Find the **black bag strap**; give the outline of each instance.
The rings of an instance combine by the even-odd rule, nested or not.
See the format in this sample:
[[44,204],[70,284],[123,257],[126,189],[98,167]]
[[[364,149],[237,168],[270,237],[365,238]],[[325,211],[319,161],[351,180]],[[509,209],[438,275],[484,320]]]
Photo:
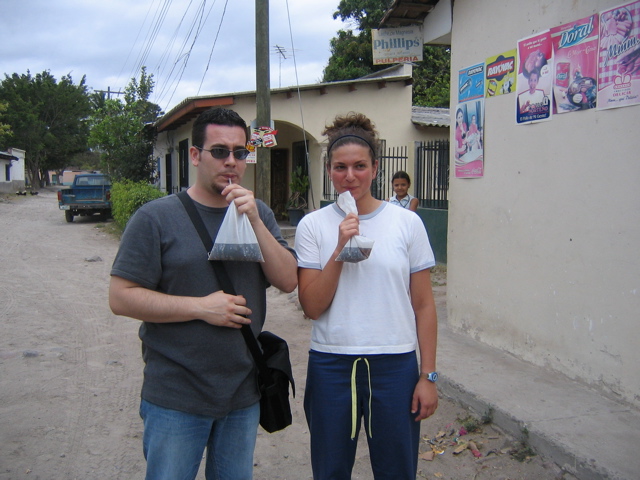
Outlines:
[[[213,246],[213,242],[199,213],[193,201],[186,191],[182,191],[177,194],[197,231],[208,254],[211,250]],[[263,384],[267,385],[271,383],[270,377],[267,372],[267,366],[257,341],[249,325],[243,324],[241,328],[241,332],[258,368]],[[220,284],[224,292],[232,295],[236,295],[235,290],[222,261],[217,260],[215,261],[209,261]]]

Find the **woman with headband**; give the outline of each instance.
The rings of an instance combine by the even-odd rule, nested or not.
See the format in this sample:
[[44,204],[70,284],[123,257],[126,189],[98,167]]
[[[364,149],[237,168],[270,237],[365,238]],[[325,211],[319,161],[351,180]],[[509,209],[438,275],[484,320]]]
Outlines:
[[[376,479],[416,479],[421,420],[433,414],[438,404],[436,362],[437,317],[430,278],[430,268],[436,264],[426,231],[419,216],[373,197],[369,188],[377,173],[379,140],[373,123],[365,115],[353,112],[335,119],[322,133],[328,136],[327,171],[338,193],[350,192],[355,200],[358,213],[345,214],[336,203],[306,215],[297,227],[295,248],[298,255],[299,299],[305,313],[313,322],[304,405],[311,436],[311,456],[314,479],[350,479],[355,458],[358,435],[363,417],[373,472]],[[356,263],[337,261],[338,256],[350,239],[358,234],[375,241],[368,259]]]

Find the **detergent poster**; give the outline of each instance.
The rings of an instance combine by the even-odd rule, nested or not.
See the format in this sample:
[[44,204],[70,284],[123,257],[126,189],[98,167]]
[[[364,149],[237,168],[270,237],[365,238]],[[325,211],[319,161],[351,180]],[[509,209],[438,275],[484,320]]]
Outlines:
[[516,49],[505,52],[498,55],[487,58],[485,65],[485,85],[486,89],[485,96],[487,98],[511,93],[515,91],[516,76],[517,72]]
[[484,63],[480,63],[461,70],[459,72],[459,90],[458,102],[460,103],[479,98],[484,97]]

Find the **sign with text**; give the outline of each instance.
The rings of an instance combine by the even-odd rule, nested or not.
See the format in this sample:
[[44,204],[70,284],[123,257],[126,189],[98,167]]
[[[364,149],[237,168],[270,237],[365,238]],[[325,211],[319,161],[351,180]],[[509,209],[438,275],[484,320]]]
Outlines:
[[380,65],[398,63],[418,62],[423,60],[423,38],[421,26],[404,27],[377,29],[372,29],[372,41],[373,61],[374,65]]

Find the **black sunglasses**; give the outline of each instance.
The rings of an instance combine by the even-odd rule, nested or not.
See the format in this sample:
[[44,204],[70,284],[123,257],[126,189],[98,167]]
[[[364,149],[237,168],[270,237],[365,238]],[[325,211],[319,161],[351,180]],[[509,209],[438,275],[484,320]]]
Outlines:
[[234,158],[237,160],[245,160],[250,153],[248,149],[243,148],[235,150],[230,150],[224,147],[215,147],[208,150],[198,146],[193,145],[198,149],[202,151],[206,151],[210,153],[215,159],[227,159],[230,153],[233,153]]

